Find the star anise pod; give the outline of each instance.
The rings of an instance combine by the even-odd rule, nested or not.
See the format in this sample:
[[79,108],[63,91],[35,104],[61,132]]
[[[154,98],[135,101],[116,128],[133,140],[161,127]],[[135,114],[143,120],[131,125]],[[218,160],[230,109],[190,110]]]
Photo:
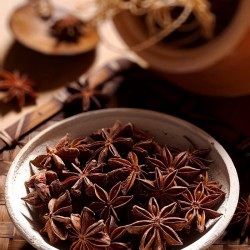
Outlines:
[[41,183],[49,185],[52,182],[57,179],[58,179],[57,173],[53,171],[49,170],[34,175],[30,177],[26,182],[25,180],[25,186],[28,188],[35,188],[35,185]]
[[50,28],[51,35],[55,37],[58,41],[59,42],[70,42],[77,43],[81,36],[83,36],[85,32],[84,31],[84,27],[85,25],[83,21],[76,17],[72,15],[69,15],[55,21]]
[[98,220],[100,221],[95,222],[95,215],[93,211],[86,207],[84,207],[80,215],[76,214],[71,214],[71,223],[68,227],[69,233],[69,237],[73,242],[69,250],[95,250],[93,249],[101,250],[105,250],[110,244],[110,239],[108,234],[104,232],[104,228],[105,224],[104,224],[103,220]]
[[94,185],[95,189],[95,194],[99,201],[93,202],[91,203],[89,207],[95,212],[97,212],[101,211],[100,216],[100,218],[106,221],[110,215],[113,215],[116,220],[119,221],[119,216],[118,216],[116,211],[117,209],[122,207],[128,203],[132,200],[133,196],[119,196],[119,194],[121,190],[121,184],[119,181],[117,184],[112,187],[109,193],[102,188],[96,184]]
[[153,181],[146,179],[141,179],[142,182],[146,189],[145,193],[150,197],[155,197],[157,201],[159,201],[162,207],[178,199],[177,197],[184,192],[187,188],[182,186],[177,186],[175,183],[175,179],[178,171],[174,171],[169,174],[165,175],[163,175],[159,168],[155,168],[155,178]]
[[214,219],[221,216],[222,214],[214,210],[213,210],[219,203],[224,197],[224,194],[220,192],[221,193],[216,193],[208,195],[205,195],[203,183],[201,181],[197,186],[192,193],[188,190],[187,190],[183,193],[181,198],[179,201],[180,206],[182,211],[185,212],[185,217],[187,220],[190,227],[194,225],[194,226],[200,233],[204,232],[205,228],[206,219],[208,218],[210,219]]
[[94,183],[96,183],[100,185],[105,185],[106,181],[106,174],[102,173],[102,169],[104,164],[98,164],[96,160],[92,160],[88,162],[87,162],[85,166],[84,165],[82,169],[74,164],[72,164],[73,171],[66,173],[65,172],[65,176],[69,176],[60,184],[66,189],[70,188],[71,192],[74,196],[80,196],[84,187],[86,194],[90,196],[94,194]]
[[175,180],[178,185],[185,186],[189,186],[189,182],[201,171],[198,169],[187,165],[187,161],[185,156],[185,152],[181,152],[174,156],[172,154],[167,146],[163,146],[161,154],[160,159],[149,157],[147,158],[147,162],[149,166],[153,167],[157,167],[162,171],[166,173],[170,173],[174,171],[178,170],[176,176]]
[[173,246],[174,245],[182,245],[182,241],[176,232],[182,230],[186,225],[186,220],[182,218],[175,216],[175,212],[178,204],[174,202],[160,209],[156,199],[153,197],[151,197],[148,204],[148,211],[144,208],[134,205],[132,211],[136,219],[136,221],[129,225],[125,227],[128,232],[132,234],[140,234],[141,236],[140,244],[139,249],[141,250],[152,249],[165,250],[167,245]]
[[128,193],[129,191],[133,186],[136,180],[140,178],[146,177],[147,173],[143,170],[143,166],[145,166],[139,164],[137,155],[133,152],[129,152],[127,158],[128,159],[118,158],[110,158],[108,161],[109,166],[114,170],[111,171],[107,174],[108,178],[112,178],[112,179],[116,178],[117,180],[121,180],[121,176],[122,177],[126,176],[126,179],[121,182],[121,190],[124,195]]
[[49,146],[49,145],[46,146],[47,152],[48,153],[39,155],[34,159],[30,162],[39,169],[57,169],[61,170],[65,168],[65,161],[74,162],[75,162],[79,154],[79,150],[76,148],[69,147],[69,134],[67,134],[62,138],[61,138],[54,148]]
[[27,203],[35,207],[39,207],[43,206],[49,202],[51,198],[51,195],[50,184],[57,179],[58,179],[58,177],[56,173],[52,171],[46,171],[42,172],[32,176],[29,180],[25,182],[25,186],[28,188],[34,188],[35,190],[29,193],[24,197],[20,198],[23,200]]
[[46,234],[49,238],[51,244],[54,245],[59,239],[62,240],[66,240],[68,236],[68,233],[66,229],[67,225],[69,225],[70,221],[70,215],[72,212],[71,198],[70,197],[69,191],[66,191],[65,193],[58,198],[52,198],[48,204],[48,206],[49,212],[44,215],[42,219],[45,223],[45,225],[41,231],[41,233],[42,233]]
[[102,92],[101,86],[92,87],[91,88],[87,82],[83,86],[77,82],[73,82],[69,84],[67,88],[70,93],[72,93],[72,94],[67,100],[65,103],[66,107],[70,107],[74,106],[74,108],[77,107],[77,111],[80,107],[80,112],[83,111],[85,112],[91,110],[104,108],[106,103],[110,100],[110,97],[106,94]]
[[191,150],[191,149],[184,151],[180,152],[180,150],[178,149],[176,149],[178,154],[179,153],[180,153],[184,155],[184,158],[186,162],[186,165],[189,165],[195,168],[197,168],[203,170],[208,170],[209,168],[208,166],[211,162],[211,160],[206,159],[210,151],[210,149],[208,148],[206,149],[197,149]]
[[4,70],[0,70],[0,90],[4,90],[8,92],[7,93],[3,98],[3,102],[9,102],[14,99],[16,99],[18,104],[18,109],[22,109],[25,104],[25,97],[27,96],[34,100],[35,100],[37,96],[33,88],[34,82],[27,77],[26,75],[21,75],[17,70],[12,73],[8,71]]
[[125,236],[127,233],[127,229],[126,231],[125,226],[120,226],[118,227],[113,216],[112,215],[106,220],[104,231],[109,235],[110,239],[110,245],[105,249],[108,250],[131,250],[131,248],[129,244],[124,242],[125,240]]
[[98,156],[98,163],[103,163],[107,161],[108,156],[115,157],[121,157],[120,152],[119,154],[119,149],[124,152],[125,150],[125,152],[132,147],[133,141],[131,137],[128,136],[132,136],[133,126],[131,123],[128,123],[123,126],[120,121],[116,121],[112,127],[110,128],[103,128],[97,132],[98,133],[92,135],[93,139],[98,138],[93,142],[88,145],[88,149],[94,150],[93,158]]
[[233,217],[230,223],[232,225],[238,224],[242,224],[241,235],[241,237],[245,237],[244,236],[249,228],[250,228],[250,195],[248,195],[247,199],[244,199],[242,196],[241,198],[237,205],[237,207]]
[[194,182],[194,184],[191,184],[189,188],[196,187],[201,181],[204,187],[204,193],[207,195],[215,193],[224,193],[221,188],[222,186],[219,181],[213,180],[209,180],[208,171],[205,171],[205,173],[199,175],[197,179]]

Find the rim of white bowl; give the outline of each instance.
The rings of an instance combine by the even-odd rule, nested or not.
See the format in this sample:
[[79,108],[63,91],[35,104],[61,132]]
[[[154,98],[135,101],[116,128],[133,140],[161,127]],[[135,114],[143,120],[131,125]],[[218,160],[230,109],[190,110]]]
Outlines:
[[[15,207],[12,206],[10,195],[11,187],[9,184],[13,180],[15,168],[15,166],[19,160],[19,155],[22,155],[33,143],[47,134],[48,132],[78,119],[89,118],[99,116],[110,116],[113,114],[126,115],[137,115],[137,117],[142,117],[149,116],[155,119],[165,119],[181,125],[190,129],[194,129],[198,135],[210,142],[218,152],[225,163],[227,167],[230,186],[230,191],[227,202],[231,206],[227,208],[227,213],[222,216],[213,226],[213,230],[210,230],[189,246],[182,248],[184,250],[198,250],[205,249],[201,246],[206,246],[206,248],[210,246],[221,236],[233,217],[239,198],[239,184],[238,175],[234,165],[230,157],[226,151],[217,140],[216,140],[205,131],[189,122],[177,117],[156,111],[133,108],[109,108],[107,109],[91,111],[75,115],[50,126],[31,139],[20,151],[14,160],[7,175],[5,186],[5,196],[6,206],[10,216],[15,225],[25,239],[33,246],[38,249],[45,250],[58,250],[41,238],[37,239],[31,234],[35,231],[30,228],[22,228],[19,218],[15,214]],[[217,230],[221,234],[214,234]]]

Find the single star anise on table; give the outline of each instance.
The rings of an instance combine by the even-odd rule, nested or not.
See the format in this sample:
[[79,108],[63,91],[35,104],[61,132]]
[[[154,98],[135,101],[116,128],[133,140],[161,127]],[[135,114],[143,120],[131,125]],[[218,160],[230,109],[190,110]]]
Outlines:
[[195,229],[201,233],[204,232],[205,228],[206,218],[213,219],[220,217],[222,214],[212,209],[216,207],[217,206],[223,198],[225,194],[220,192],[221,193],[215,193],[207,195],[205,194],[205,190],[202,182],[200,182],[197,186],[192,193],[188,190],[185,191],[179,201],[179,204],[181,208],[181,211],[185,213],[185,217],[188,222],[190,226],[194,225]]
[[37,96],[33,88],[34,82],[25,75],[21,75],[18,71],[16,71],[12,73],[8,71],[4,70],[0,70],[0,90],[8,91],[7,92],[7,94],[3,97],[2,101],[6,103],[11,101],[15,99],[17,100],[18,107],[20,110],[25,106],[26,96],[30,97],[33,100],[35,100]]
[[247,231],[250,227],[250,195],[248,195],[248,196],[245,200],[242,196],[238,204],[236,210],[232,219],[230,223],[230,225],[242,224],[241,233],[241,237],[244,237]]
[[95,215],[93,211],[86,207],[84,207],[80,215],[76,214],[71,214],[71,224],[67,226],[69,233],[69,237],[73,242],[71,245],[70,250],[105,250],[110,244],[110,239],[108,234],[104,230],[105,225],[103,220],[95,221]]
[[69,15],[57,20],[51,25],[50,30],[51,35],[56,38],[59,42],[70,42],[77,43],[81,36],[83,36],[85,32],[84,31],[84,27],[85,25],[83,21],[76,17],[72,15]]
[[77,109],[75,112],[85,112],[94,109],[99,109],[104,108],[107,103],[110,99],[110,95],[103,93],[102,88],[102,86],[98,86],[92,87],[89,86],[88,82],[87,82],[83,85],[78,82],[71,82],[67,87],[68,91],[72,94],[66,101],[65,104],[65,108],[70,112],[72,108]]
[[174,202],[160,209],[156,199],[151,197],[148,203],[148,211],[144,208],[135,205],[132,210],[133,213],[136,219],[136,221],[129,225],[125,226],[126,230],[131,234],[140,234],[141,236],[140,244],[139,249],[142,250],[150,249],[165,250],[167,245],[182,245],[182,242],[176,231],[181,231],[186,225],[186,220],[182,218],[175,216],[175,212],[178,204]]

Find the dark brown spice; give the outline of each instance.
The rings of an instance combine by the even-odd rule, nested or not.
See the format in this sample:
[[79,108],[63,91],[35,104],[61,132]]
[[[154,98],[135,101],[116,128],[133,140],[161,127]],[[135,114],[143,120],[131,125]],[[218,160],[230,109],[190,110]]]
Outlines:
[[85,25],[83,21],[76,17],[71,15],[68,15],[54,22],[50,29],[51,35],[55,37],[58,41],[58,43],[62,42],[77,43],[81,36],[84,36],[84,27]]
[[37,96],[33,88],[34,82],[25,75],[21,75],[18,71],[12,72],[14,73],[4,70],[0,70],[0,90],[8,91],[7,92],[7,94],[3,97],[2,101],[6,103],[11,101],[14,99],[18,100],[17,101],[18,107],[20,110],[25,106],[26,99],[25,101],[26,96],[30,97],[33,100],[35,100]]
[[[68,133],[59,140],[54,147],[47,145],[45,154],[37,156],[30,162],[42,172],[30,177],[24,184],[30,192],[22,199],[30,205],[36,208],[48,206],[48,210],[45,214],[41,214],[43,226],[41,232],[48,237],[52,245],[64,240],[73,250],[80,249],[102,249],[106,250],[121,249],[155,249],[164,250],[170,246],[186,244],[179,237],[189,233],[193,228],[203,233],[207,220],[218,218],[221,214],[216,211],[225,196],[218,181],[209,179],[208,175],[210,160],[208,159],[209,149],[179,150],[157,143],[149,133],[137,128],[131,123],[123,124],[117,120],[111,127],[103,128],[89,135],[71,140]],[[148,206],[148,211],[144,208]]]

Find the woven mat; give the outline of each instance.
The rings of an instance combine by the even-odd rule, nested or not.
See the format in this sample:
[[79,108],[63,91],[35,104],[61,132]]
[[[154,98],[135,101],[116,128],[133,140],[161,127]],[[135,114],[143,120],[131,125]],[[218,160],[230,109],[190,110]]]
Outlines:
[[[136,70],[127,75],[122,86],[118,90],[116,95],[109,104],[108,107],[131,107],[151,109],[174,115],[185,119],[199,126],[211,134],[225,147],[235,164],[239,175],[241,186],[241,191],[245,193],[250,193],[249,181],[250,179],[250,173],[248,153],[248,143],[250,135],[250,97],[232,98],[222,98],[202,97],[184,91],[156,78],[152,73],[141,70]],[[32,131],[21,140],[19,145],[12,149],[4,151],[0,153],[0,250],[28,250],[34,248],[25,241],[13,224],[9,216],[5,205],[4,194],[4,186],[8,170],[13,160],[21,148],[32,138],[45,128],[65,118],[68,114],[62,111]],[[208,249],[213,250],[250,250],[250,241],[248,236],[243,241],[234,237],[224,236]],[[243,151],[239,147],[243,142],[246,145]]]

